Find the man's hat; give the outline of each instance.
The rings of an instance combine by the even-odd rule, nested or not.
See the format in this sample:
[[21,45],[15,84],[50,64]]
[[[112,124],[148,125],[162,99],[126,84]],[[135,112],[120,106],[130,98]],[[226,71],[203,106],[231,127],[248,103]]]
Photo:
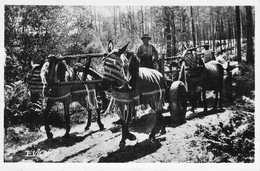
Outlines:
[[209,47],[211,46],[207,43],[206,42],[203,46],[202,44],[202,47]]
[[141,38],[142,40],[146,38],[149,38],[147,39],[151,40],[151,36],[150,38],[148,34],[144,34]]

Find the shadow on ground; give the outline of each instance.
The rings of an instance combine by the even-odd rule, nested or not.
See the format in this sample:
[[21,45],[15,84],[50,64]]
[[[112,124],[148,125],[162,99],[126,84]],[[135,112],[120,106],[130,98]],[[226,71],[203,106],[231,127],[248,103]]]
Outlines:
[[155,142],[151,142],[151,141],[147,139],[142,142],[135,144],[137,145],[131,146],[126,146],[125,148],[117,150],[117,151],[109,153],[108,154],[106,157],[101,157],[99,160],[99,162],[126,162],[133,161],[155,152],[163,145],[159,142],[165,140],[163,139],[156,139]]
[[186,116],[186,120],[192,120],[196,118],[200,118],[199,119],[203,118],[207,116],[213,115],[219,113],[221,113],[225,111],[225,109],[216,109],[218,110],[214,109],[210,109],[212,110],[207,111],[207,113],[202,112],[204,111],[200,112],[196,112],[195,114],[195,112],[191,114],[187,117]]

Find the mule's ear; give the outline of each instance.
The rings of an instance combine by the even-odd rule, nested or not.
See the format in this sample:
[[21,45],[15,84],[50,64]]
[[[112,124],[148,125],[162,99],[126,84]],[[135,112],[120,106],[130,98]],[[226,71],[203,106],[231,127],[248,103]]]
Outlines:
[[114,48],[114,45],[112,40],[109,40],[108,45],[108,50],[109,54]]
[[29,69],[32,69],[34,66],[33,60],[32,62],[31,60],[29,67]]
[[183,51],[185,51],[187,48],[183,42],[181,49]]
[[119,49],[118,52],[120,55],[124,53],[126,51],[128,44],[129,46],[130,40],[126,45]]
[[183,43],[183,49],[185,50],[189,48],[184,44]]

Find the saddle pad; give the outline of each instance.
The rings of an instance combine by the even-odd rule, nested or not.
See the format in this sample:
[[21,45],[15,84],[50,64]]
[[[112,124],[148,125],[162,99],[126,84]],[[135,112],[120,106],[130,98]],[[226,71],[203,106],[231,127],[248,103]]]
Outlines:
[[207,63],[206,62],[205,66],[207,70],[208,77],[215,77],[219,76],[218,66],[216,65],[220,64],[216,61],[211,61]]

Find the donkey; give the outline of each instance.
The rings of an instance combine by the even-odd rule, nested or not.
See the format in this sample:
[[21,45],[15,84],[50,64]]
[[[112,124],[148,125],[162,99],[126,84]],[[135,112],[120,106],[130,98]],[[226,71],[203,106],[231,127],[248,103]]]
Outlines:
[[204,110],[205,114],[207,111],[206,90],[214,90],[216,95],[214,104],[213,108],[217,110],[218,96],[218,92],[219,94],[219,106],[221,110],[222,108],[222,91],[223,81],[224,69],[222,65],[216,61],[211,61],[205,64],[200,57],[197,57],[193,50],[195,49],[187,49],[183,52],[182,56],[181,61],[185,61],[186,69],[187,76],[190,81],[191,85],[192,106],[192,110],[194,111],[196,102],[195,101],[195,97],[196,87],[198,86],[202,87],[203,98],[204,106]]
[[[135,135],[129,132],[128,125],[136,112],[134,111],[136,106],[142,104],[149,104],[156,114],[156,120],[153,128],[149,136],[149,140],[154,140],[157,131],[161,130],[161,134],[165,134],[165,125],[163,124],[162,107],[164,102],[165,96],[165,90],[166,86],[162,74],[156,70],[143,67],[139,67],[140,62],[136,55],[132,53],[131,55],[127,54],[129,60],[123,55],[129,43],[120,49],[111,51],[104,59],[104,69],[106,74],[103,80],[108,82],[112,84],[112,97],[115,101],[116,106],[119,108],[120,112],[118,114],[122,121],[121,123],[122,127],[122,138],[119,144],[120,148],[125,147],[125,140],[128,139],[132,141],[136,139]],[[113,63],[118,66],[115,69]],[[122,58],[124,59],[122,62]]]
[[88,120],[86,125],[85,130],[89,129],[91,122],[91,118],[93,108],[97,111],[97,122],[101,131],[105,128],[101,121],[100,116],[100,110],[97,99],[96,94],[95,85],[93,84],[86,85],[81,84],[69,85],[56,85],[52,83],[59,82],[65,82],[70,81],[73,75],[77,74],[76,80],[81,80],[79,74],[78,74],[62,60],[58,60],[56,56],[50,56],[46,62],[44,63],[40,73],[42,80],[43,84],[46,85],[43,93],[46,98],[47,96],[47,105],[43,112],[45,128],[47,135],[48,139],[52,139],[53,135],[50,130],[49,123],[50,123],[48,118],[50,109],[55,101],[63,102],[65,117],[66,127],[66,131],[64,135],[65,139],[69,137],[70,127],[70,121],[69,106],[73,101],[77,101],[83,106],[85,106],[88,111]]

